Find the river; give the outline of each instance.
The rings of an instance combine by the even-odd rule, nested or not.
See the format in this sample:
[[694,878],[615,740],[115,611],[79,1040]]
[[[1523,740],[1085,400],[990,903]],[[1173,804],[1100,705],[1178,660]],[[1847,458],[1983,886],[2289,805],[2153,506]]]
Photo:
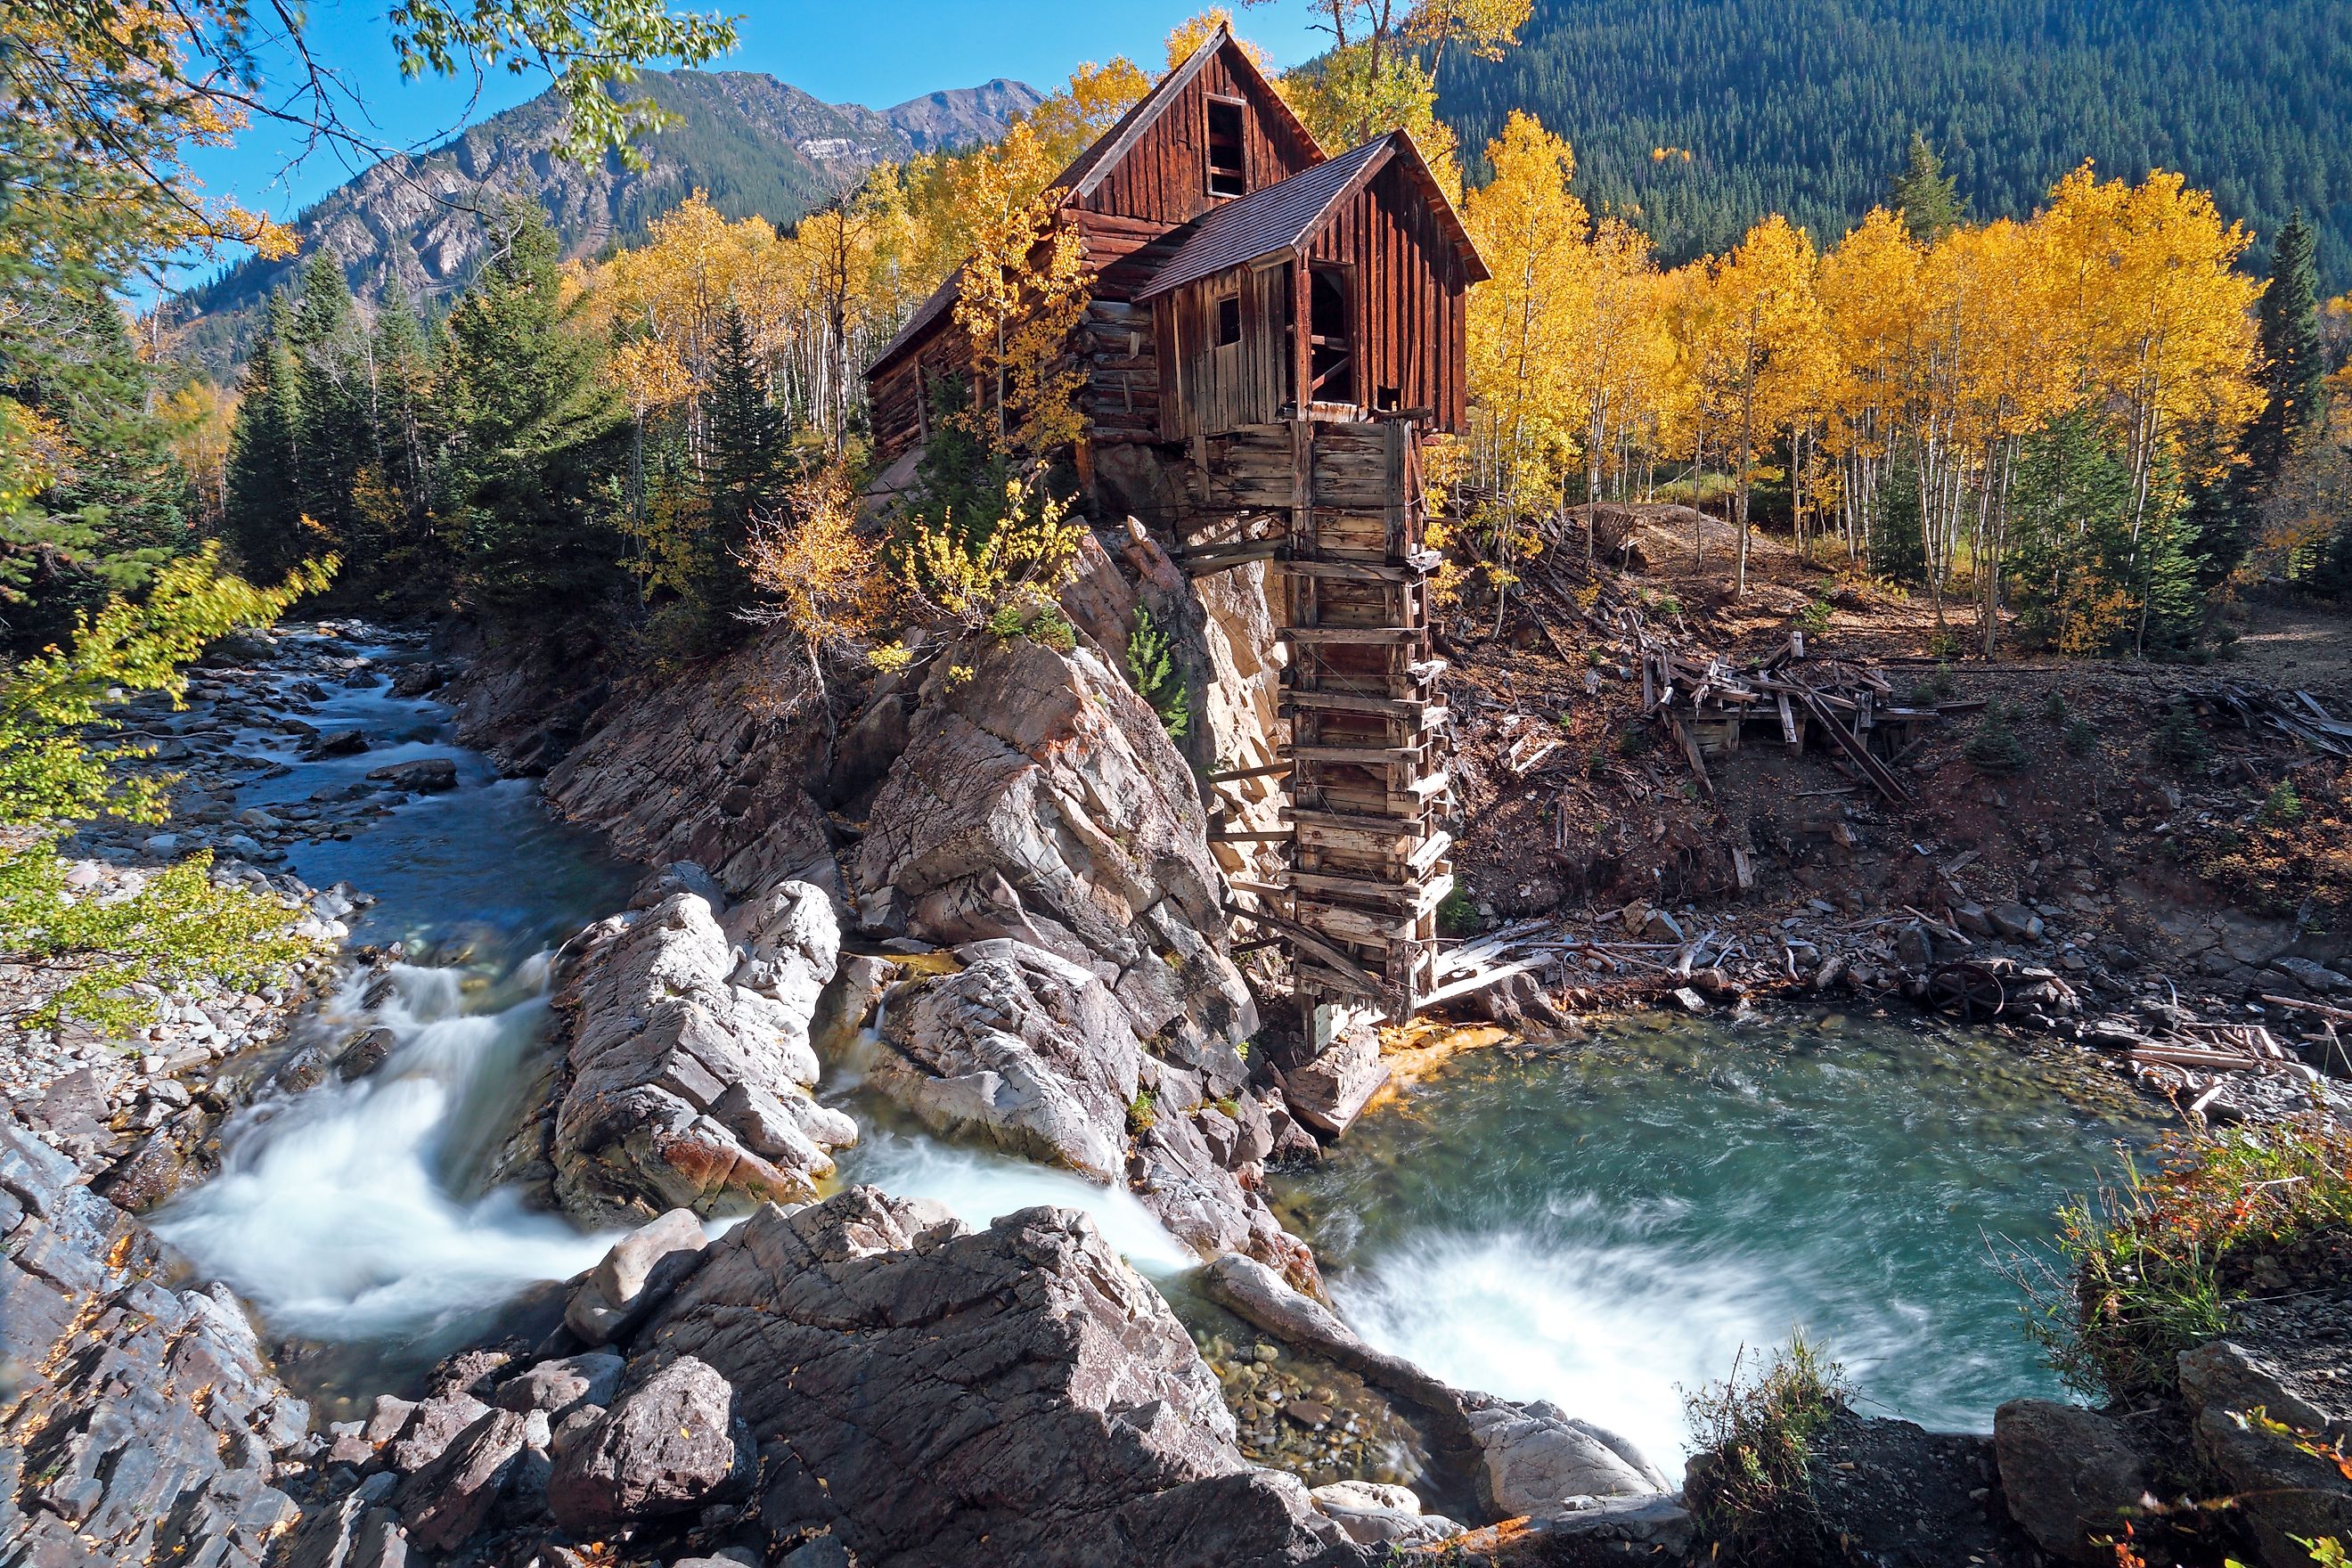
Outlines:
[[[1322,1164],[1276,1179],[1278,1206],[1323,1258],[1336,1298],[1367,1337],[1465,1386],[1557,1404],[1622,1430],[1665,1463],[1683,1449],[1680,1395],[1801,1324],[1849,1366],[1871,1406],[1937,1426],[1984,1428],[1999,1399],[2051,1387],[2021,1329],[2012,1293],[1987,1263],[1986,1238],[2046,1239],[2055,1205],[2114,1170],[2115,1144],[2144,1141],[2150,1125],[2107,1085],[1981,1037],[1915,1031],[1887,1020],[1817,1018],[1728,1030],[1699,1020],[1634,1022],[1570,1055],[1482,1051],[1459,1058],[1360,1123]],[[296,847],[289,864],[313,886],[345,879],[377,896],[353,940],[404,942],[411,957],[383,978],[357,976],[306,1026],[341,1037],[364,1026],[391,1029],[395,1052],[373,1076],[261,1095],[225,1129],[222,1173],[160,1211],[155,1226],[203,1271],[238,1290],[273,1332],[335,1348],[338,1384],[398,1386],[493,1321],[506,1302],[592,1265],[610,1242],[484,1186],[476,1159],[515,1113],[526,1060],[545,1029],[550,949],[581,926],[620,908],[640,872],[550,817],[530,782],[499,780],[486,759],[454,744],[446,709],[376,686],[330,692],[306,721],[367,731],[372,749],[348,760],[303,761],[240,792],[239,805],[296,800],[385,763],[436,754],[457,763],[458,788],[415,800],[342,839]],[[866,1136],[842,1158],[842,1177],[939,1199],[973,1224],[1035,1202],[1085,1205],[1145,1272],[1167,1278],[1190,1261],[1129,1194],[931,1139],[860,1097],[853,1078],[829,1063],[824,1096],[856,1113]],[[419,650],[381,642],[355,647],[389,669]]]

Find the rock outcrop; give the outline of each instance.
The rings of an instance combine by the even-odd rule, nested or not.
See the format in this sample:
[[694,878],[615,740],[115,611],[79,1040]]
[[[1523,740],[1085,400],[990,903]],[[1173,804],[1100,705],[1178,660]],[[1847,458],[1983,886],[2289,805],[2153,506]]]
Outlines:
[[153,1562],[258,1567],[300,1515],[294,1500],[272,1482],[282,1464],[305,1458],[313,1448],[307,1406],[278,1384],[238,1306],[224,1292],[173,1291],[159,1282],[163,1255],[146,1229],[79,1183],[73,1164],[7,1120],[0,1118],[0,1561],[59,1568]]
[[745,1427],[734,1414],[736,1393],[713,1367],[685,1356],[663,1366],[572,1438],[556,1459],[547,1490],[547,1509],[556,1522],[583,1539],[597,1539],[620,1527],[690,1512],[749,1486],[755,1463]]
[[1240,1086],[1245,1069],[1231,1047],[1256,1026],[1253,1002],[1223,949],[1226,922],[1196,784],[1150,706],[1088,649],[1060,653],[1028,638],[978,637],[933,660],[908,721],[906,743],[874,799],[853,870],[876,920],[902,924],[907,933],[944,947],[1001,937],[1045,950],[1097,975],[1119,1001],[1137,1037],[1180,1066],[1207,1073],[1223,1093]]
[[828,1535],[861,1562],[900,1566],[989,1561],[1078,1564],[1283,1564],[1360,1563],[1357,1550],[1294,1479],[1252,1469],[1241,1458],[1214,1380],[1160,1296],[1116,1256],[1081,1213],[1027,1209],[973,1234],[935,1207],[857,1188],[799,1211],[766,1207],[709,1248],[705,1261],[636,1339],[637,1351],[696,1358],[727,1377],[761,1457],[760,1514],[771,1550],[780,1555],[797,1541]]
[[2115,1561],[2114,1542],[2124,1537],[2132,1519],[2148,1504],[2154,1467],[2119,1422],[2084,1407],[2039,1399],[2021,1399],[2004,1403],[1995,1413],[1994,1450],[2010,1513],[2041,1549],[2058,1560],[2086,1563]]
[[555,1197],[570,1214],[601,1221],[646,1219],[675,1207],[706,1215],[772,1199],[806,1201],[834,1165],[827,1151],[855,1142],[855,1124],[810,1098],[819,1069],[807,1038],[811,1011],[837,959],[838,931],[824,893],[806,884],[784,882],[719,918],[705,896],[680,887],[652,904],[592,926],[569,950],[556,1002],[565,1019],[549,1120],[539,1127]]
[[2217,1341],[2181,1355],[2179,1384],[2190,1413],[2199,1455],[2236,1493],[2263,1563],[2273,1568],[2300,1568],[2315,1559],[2297,1542],[2326,1538],[2352,1542],[2352,1481],[2325,1451],[2352,1442],[2352,1394],[2345,1386],[2345,1370],[2352,1362],[2352,1293],[2340,1289],[2303,1298],[2286,1310],[2254,1309],[2242,1314],[2245,1341]]

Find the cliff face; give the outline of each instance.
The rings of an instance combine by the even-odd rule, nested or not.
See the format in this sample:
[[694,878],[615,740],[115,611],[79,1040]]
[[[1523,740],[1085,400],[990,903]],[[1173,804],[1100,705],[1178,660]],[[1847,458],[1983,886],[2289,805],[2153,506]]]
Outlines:
[[938,91],[887,110],[826,103],[763,72],[646,72],[636,89],[677,118],[671,128],[639,139],[650,167],[632,173],[614,158],[583,167],[552,155],[563,114],[551,93],[499,114],[422,154],[388,156],[316,204],[296,222],[299,249],[283,261],[250,261],[193,296],[189,350],[218,372],[241,354],[267,296],[298,279],[301,268],[322,248],[340,260],[356,294],[370,305],[402,297],[422,311],[455,295],[477,271],[488,244],[483,218],[516,197],[535,203],[547,213],[571,257],[593,256],[610,241],[626,242],[698,187],[730,220],[756,216],[784,224],[857,183],[877,164],[992,138],[1040,99],[1028,86],[1000,79],[974,88]]

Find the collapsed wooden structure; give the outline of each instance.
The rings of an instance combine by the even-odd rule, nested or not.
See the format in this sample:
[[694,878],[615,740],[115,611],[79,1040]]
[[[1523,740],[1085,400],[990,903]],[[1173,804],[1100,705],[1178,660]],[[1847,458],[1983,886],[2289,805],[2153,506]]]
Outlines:
[[[1265,562],[1281,584],[1272,607],[1289,658],[1282,712],[1289,734],[1276,763],[1234,776],[1285,778],[1290,795],[1281,828],[1217,833],[1277,844],[1286,853],[1278,874],[1234,881],[1234,913],[1287,944],[1312,1033],[1326,1037],[1356,1013],[1405,1018],[1433,993],[1437,907],[1452,888],[1438,663],[1431,654],[1421,434],[1460,430],[1466,417],[1466,294],[1487,273],[1452,205],[1409,137],[1397,132],[1328,158],[1241,47],[1223,30],[1162,79],[1055,182],[1059,219],[1078,234],[1094,281],[1069,353],[1084,373],[1085,434],[1073,455],[1096,520],[1132,517],[1160,527],[1193,576]],[[953,316],[961,274],[929,298],[867,371],[879,457],[903,468],[929,435],[930,388],[970,371],[971,349]]]
[[1696,658],[1658,643],[1643,653],[1643,712],[1662,720],[1692,768],[1703,793],[1714,794],[1706,763],[1757,740],[1782,745],[1793,757],[1817,737],[1844,768],[1895,805],[1908,804],[1910,792],[1888,763],[1906,752],[1919,727],[1939,722],[1948,712],[1980,708],[1981,703],[1932,705],[1897,702],[1893,686],[1875,667],[1841,659],[1807,659],[1801,633],[1792,632],[1788,646],[1763,659],[1738,668],[1717,657]]

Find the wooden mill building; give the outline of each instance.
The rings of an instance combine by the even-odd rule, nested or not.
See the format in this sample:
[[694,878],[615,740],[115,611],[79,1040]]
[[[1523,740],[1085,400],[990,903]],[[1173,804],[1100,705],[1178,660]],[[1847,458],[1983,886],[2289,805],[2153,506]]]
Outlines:
[[[1284,585],[1274,609],[1290,656],[1285,691],[1287,871],[1276,885],[1244,883],[1238,915],[1288,941],[1301,994],[1324,1029],[1336,1009],[1407,1016],[1433,990],[1436,908],[1453,888],[1443,822],[1452,809],[1440,739],[1439,661],[1432,656],[1419,443],[1424,432],[1459,432],[1465,417],[1465,296],[1487,273],[1451,204],[1409,137],[1398,132],[1327,157],[1238,44],[1222,32],[1164,78],[1054,182],[1060,218],[1081,236],[1092,297],[1071,351],[1084,363],[1087,432],[1075,456],[1097,517],[1138,516],[1174,540],[1193,574],[1268,560]],[[969,346],[952,314],[960,278],[950,279],[868,369],[876,437],[885,464],[902,458],[928,437],[931,385],[969,369]]]

